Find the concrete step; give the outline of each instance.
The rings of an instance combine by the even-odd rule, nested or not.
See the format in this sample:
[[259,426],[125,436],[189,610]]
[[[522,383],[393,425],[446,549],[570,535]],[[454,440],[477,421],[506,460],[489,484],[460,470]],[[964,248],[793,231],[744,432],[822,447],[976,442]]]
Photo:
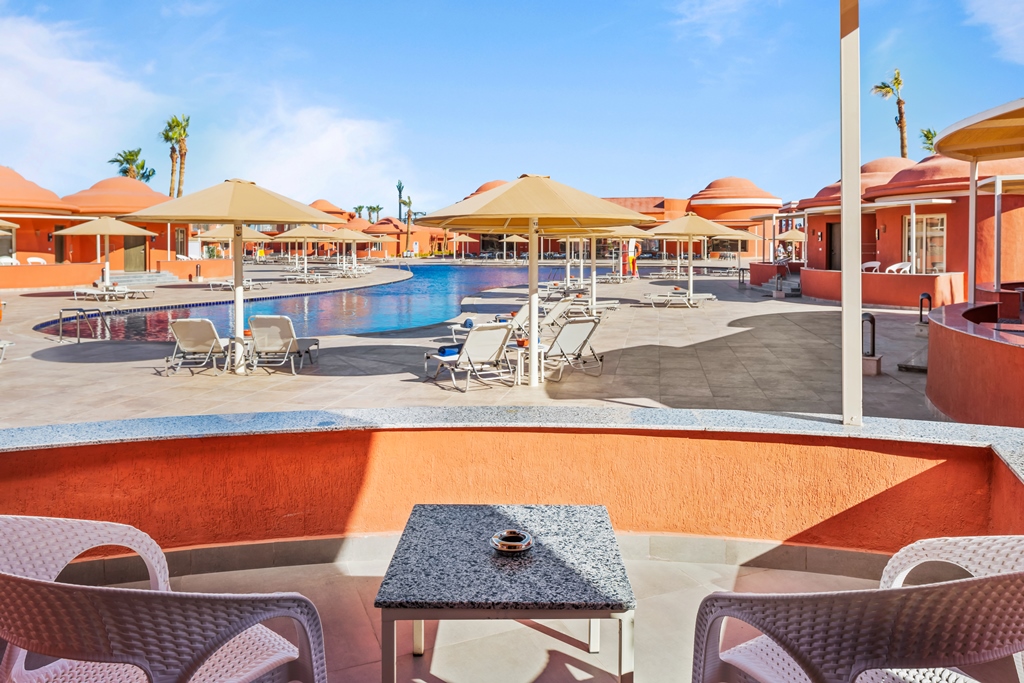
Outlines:
[[181,283],[180,279],[172,274],[164,272],[147,272],[131,273],[120,271],[112,271],[110,275],[111,282],[116,282],[121,285],[132,287],[140,287],[144,285],[151,286],[165,284],[172,284]]

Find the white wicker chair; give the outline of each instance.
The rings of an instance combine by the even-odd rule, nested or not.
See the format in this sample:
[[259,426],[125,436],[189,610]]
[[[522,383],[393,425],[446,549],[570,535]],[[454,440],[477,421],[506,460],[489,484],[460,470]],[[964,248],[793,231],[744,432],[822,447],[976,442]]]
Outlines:
[[[902,549],[889,560],[877,591],[788,595],[713,594],[707,598],[699,611],[693,682],[756,681],[763,683],[795,683],[856,680],[863,683],[971,683],[970,666],[988,663],[988,673],[998,672],[997,680],[1017,681],[1016,665],[1008,656],[1024,648],[1024,536],[989,536],[921,540]],[[912,588],[901,587],[912,569],[930,561],[956,565],[978,578]],[[766,634],[719,653],[716,637],[723,616],[746,621]],[[954,666],[967,671],[933,668]]]
[[[150,537],[133,527],[113,523],[33,517],[0,516],[0,638],[8,642],[0,667],[0,683],[147,683],[284,682],[327,683],[320,619],[311,601],[298,594],[244,595],[170,593],[166,561],[159,547]],[[68,561],[96,546],[124,546],[139,553],[149,570],[151,591],[70,585],[53,582]],[[299,647],[260,624],[274,618],[291,618],[300,629]],[[27,651],[59,659],[28,671],[25,666]]]

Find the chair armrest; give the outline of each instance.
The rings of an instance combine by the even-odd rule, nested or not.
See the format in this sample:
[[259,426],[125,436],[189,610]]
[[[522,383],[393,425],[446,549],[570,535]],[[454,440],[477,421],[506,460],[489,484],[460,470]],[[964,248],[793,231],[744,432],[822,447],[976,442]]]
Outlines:
[[720,671],[719,637],[722,619],[728,616],[752,625],[782,648],[814,683],[853,683],[862,672],[877,669],[910,669],[967,666],[995,661],[1024,649],[1024,572],[914,587],[812,594],[776,595],[717,593],[706,597],[699,608],[695,631],[693,683],[713,682]]
[[109,522],[41,517],[0,516],[0,571],[21,576],[53,582],[69,562],[88,550],[102,546],[116,546],[128,548],[139,554],[147,566],[152,590],[170,591],[166,559],[158,544],[145,533],[131,526]]
[[1024,571],[1024,536],[977,536],[971,537],[937,538],[920,540],[901,549],[889,561],[884,569],[880,584],[881,588],[899,587],[903,585],[909,573],[915,568],[927,562],[942,562],[955,565],[978,577],[1020,571]]

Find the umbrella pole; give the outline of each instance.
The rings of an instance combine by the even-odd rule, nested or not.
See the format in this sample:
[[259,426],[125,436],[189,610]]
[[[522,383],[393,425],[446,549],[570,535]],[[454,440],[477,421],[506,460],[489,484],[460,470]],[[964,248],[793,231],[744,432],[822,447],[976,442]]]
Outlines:
[[[676,239],[677,255],[676,272],[676,276],[678,279],[681,275],[681,241]],[[688,254],[688,259],[691,263],[692,267],[692,253]],[[690,244],[692,250],[692,240]]]
[[578,248],[580,261],[579,268],[579,273],[580,284],[582,285],[584,278],[584,239],[580,238],[578,241]]
[[307,238],[303,238],[303,274],[306,275],[308,271],[308,242]]
[[529,277],[529,341],[528,346],[529,368],[529,387],[538,387],[540,382],[539,361],[539,322],[538,318],[539,314],[538,232],[539,218],[530,218],[529,223],[529,265],[528,269]]
[[109,235],[104,235],[104,263],[105,261],[103,279],[105,287],[109,287],[111,283],[110,276],[110,260],[109,239]]
[[597,278],[596,271],[597,267],[596,258],[596,237],[590,237],[590,285],[590,301],[591,315],[596,315],[596,292]]
[[687,298],[692,300],[693,296],[693,279],[694,275],[693,256],[693,237],[692,234],[689,238],[688,251],[689,258],[688,261],[688,287]]
[[568,288],[571,277],[571,239],[567,237],[565,239],[565,284]]
[[243,258],[242,227],[241,222],[234,225],[234,234],[232,247],[234,272],[234,328],[233,332],[234,344],[234,368],[236,374],[245,374],[244,317]]

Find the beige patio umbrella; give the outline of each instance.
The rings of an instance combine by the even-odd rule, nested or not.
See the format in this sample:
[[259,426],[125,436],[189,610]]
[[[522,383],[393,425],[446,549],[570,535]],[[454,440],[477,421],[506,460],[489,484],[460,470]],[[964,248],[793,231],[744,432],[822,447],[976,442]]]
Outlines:
[[14,234],[5,230],[0,230],[0,237],[9,237],[13,235]]
[[13,229],[18,229],[20,226],[14,223],[0,219],[0,228]]
[[[464,234],[457,234],[451,241],[455,243],[464,245],[470,243],[476,243],[480,241]],[[465,246],[463,246],[462,251],[463,251],[462,255],[463,261],[465,258]]]
[[[353,244],[371,241],[371,237],[365,234],[349,228],[339,228],[330,233],[334,241],[347,244]],[[352,252],[352,266],[357,265],[356,260],[356,251],[353,247]],[[341,252],[338,250],[338,265],[340,265]]]
[[243,265],[244,242],[242,224],[282,224],[291,225],[312,223],[333,225],[345,223],[343,218],[333,216],[244,180],[232,179],[189,195],[137,211],[127,216],[148,222],[229,223],[234,227],[233,246],[235,302],[233,336],[236,342],[235,369],[238,374],[244,374],[243,332],[244,328]]
[[516,180],[481,193],[429,214],[416,222],[420,225],[447,228],[466,228],[478,233],[505,234],[525,234],[529,240],[529,330],[530,386],[538,386],[540,381],[538,349],[539,341],[538,318],[539,314],[538,241],[541,234],[579,234],[594,229],[599,235],[602,229],[618,226],[655,222],[650,217],[552,180],[548,176],[523,175]]
[[316,228],[304,223],[275,237],[273,241],[280,242],[296,242],[301,241],[303,244],[303,273],[308,273],[308,241],[321,242],[331,242],[342,241],[335,236],[335,232],[327,232]]
[[[737,231],[689,212],[683,216],[651,229],[648,233],[649,236],[672,237],[678,240],[684,238],[688,241],[688,276],[687,297],[693,296],[693,242],[695,238],[715,238],[742,239],[750,235]],[[679,257],[677,251],[677,273],[679,269]]]
[[103,281],[105,286],[110,286],[110,280],[109,237],[112,235],[117,236],[155,236],[155,233],[109,217],[102,217],[68,228],[53,232],[54,235],[71,236],[104,236],[104,258]]
[[[787,231],[776,237],[776,241],[799,243],[805,243],[807,238],[805,233],[802,231],[794,228]],[[805,257],[803,252],[804,248],[803,246],[801,255]]]
[[[519,235],[510,235],[501,240],[504,250],[504,244],[528,244],[529,240]],[[519,258],[517,252],[518,247],[513,246],[513,254],[515,259]]]
[[[230,225],[222,225],[200,234],[197,239],[202,242],[233,243],[234,235],[234,226]],[[243,244],[246,242],[264,242],[268,240],[268,236],[263,233],[259,232],[247,227],[243,226],[242,231]]]

